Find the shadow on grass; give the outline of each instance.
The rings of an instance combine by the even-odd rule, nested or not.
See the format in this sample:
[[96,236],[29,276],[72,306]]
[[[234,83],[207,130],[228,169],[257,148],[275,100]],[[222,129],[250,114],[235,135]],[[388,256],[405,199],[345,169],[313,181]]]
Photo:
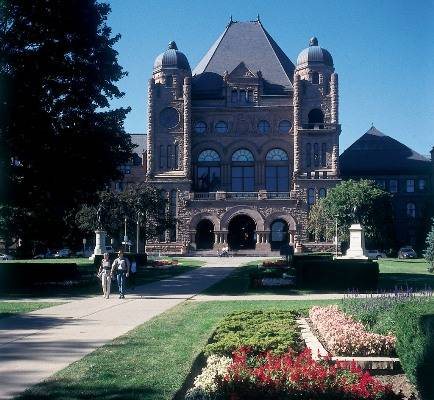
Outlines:
[[[107,400],[122,399],[129,400],[139,399],[143,400],[149,398],[157,398],[158,394],[152,387],[128,386],[123,387],[115,384],[111,384],[109,380],[103,384],[99,384],[91,383],[87,384],[85,379],[78,384],[75,380],[71,381],[64,379],[53,382],[48,381],[41,385],[36,385],[17,397],[17,400],[58,400],[60,399],[65,400],[102,399]],[[160,399],[165,398],[162,392]]]
[[181,387],[175,394],[172,400],[184,400],[186,394],[189,389],[193,387],[194,379],[199,375],[202,370],[206,365],[206,357],[202,351],[195,359],[192,364],[191,369],[189,373],[183,383]]
[[423,274],[413,273],[380,273],[379,286],[380,289],[389,289],[393,290],[396,286],[400,287],[410,287],[414,289],[426,289],[427,287],[434,288],[434,275]]

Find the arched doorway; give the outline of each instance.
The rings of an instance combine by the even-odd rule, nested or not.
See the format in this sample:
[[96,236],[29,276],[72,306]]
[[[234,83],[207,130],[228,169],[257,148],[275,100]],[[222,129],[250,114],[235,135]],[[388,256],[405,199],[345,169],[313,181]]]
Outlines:
[[255,249],[256,242],[255,233],[256,225],[253,219],[246,215],[237,215],[229,221],[228,230],[228,243],[231,250],[236,250]]
[[211,221],[207,219],[202,219],[198,224],[196,228],[196,237],[195,235],[196,248],[199,250],[208,250],[213,248],[214,242],[214,226]]
[[287,222],[281,219],[278,219],[273,222],[270,227],[270,244],[272,250],[280,250],[281,246],[289,242],[288,231],[288,226]]

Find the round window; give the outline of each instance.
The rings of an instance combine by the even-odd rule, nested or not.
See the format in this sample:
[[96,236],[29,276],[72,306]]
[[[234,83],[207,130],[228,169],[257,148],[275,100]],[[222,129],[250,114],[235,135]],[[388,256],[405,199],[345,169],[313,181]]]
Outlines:
[[168,128],[172,128],[178,125],[180,118],[180,114],[175,108],[169,107],[164,109],[160,112],[160,124],[165,127]]
[[215,127],[215,131],[218,133],[227,133],[228,131],[228,127],[227,123],[223,121],[220,121],[216,123]]
[[279,133],[288,133],[290,130],[292,126],[291,122],[287,120],[281,120],[279,124]]
[[206,132],[206,130],[207,126],[205,122],[201,121],[197,121],[194,125],[194,132],[197,133],[202,134]]
[[264,134],[266,134],[270,132],[270,126],[269,122],[265,120],[260,120],[258,124],[258,129],[259,133]]

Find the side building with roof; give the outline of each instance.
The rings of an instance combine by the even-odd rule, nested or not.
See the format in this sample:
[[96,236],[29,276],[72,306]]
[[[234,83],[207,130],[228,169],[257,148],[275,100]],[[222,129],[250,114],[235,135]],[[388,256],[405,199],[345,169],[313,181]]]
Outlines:
[[265,29],[260,21],[236,22],[232,20],[192,72],[187,58],[172,41],[166,50],[156,58],[148,91],[148,125],[145,164],[146,182],[160,188],[168,201],[168,206],[177,223],[175,228],[147,243],[146,250],[152,252],[184,254],[194,252],[213,254],[226,247],[237,253],[268,254],[288,243],[294,244],[296,251],[309,250],[314,244],[308,243],[307,218],[309,206],[339,182],[339,154],[338,77],[335,71],[331,54],[319,45],[316,38],[311,39],[307,48],[300,53],[295,66]]
[[367,179],[374,180],[379,186],[392,194],[392,202],[394,210],[394,219],[396,240],[399,247],[408,245],[413,246],[419,251],[424,247],[425,234],[429,224],[430,218],[433,214],[434,200],[434,147],[431,151],[431,160],[419,154],[410,148],[372,126],[369,130],[342,153],[340,157],[340,167],[342,179]]

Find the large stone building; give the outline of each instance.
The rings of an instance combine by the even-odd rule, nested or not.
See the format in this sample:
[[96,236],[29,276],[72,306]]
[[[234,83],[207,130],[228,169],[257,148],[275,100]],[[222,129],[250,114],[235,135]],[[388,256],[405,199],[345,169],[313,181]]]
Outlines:
[[279,249],[282,244],[289,242],[295,244],[297,251],[307,246],[306,222],[309,205],[339,182],[339,156],[338,79],[330,52],[319,46],[316,37],[310,39],[308,47],[301,51],[295,66],[265,29],[259,20],[250,22],[235,22],[231,20],[224,31],[192,72],[187,58],[172,41],[167,50],[156,58],[148,90],[148,129],[145,161],[146,181],[164,190],[172,214],[177,220],[176,228],[147,245],[147,250],[171,253],[185,253],[195,251],[215,252],[227,246],[234,251],[260,254]]
[[376,181],[377,185],[391,193],[394,212],[394,218],[396,241],[398,246],[410,245],[419,250],[423,248],[428,227],[430,223],[430,218],[433,214],[434,200],[434,147],[431,151],[431,161],[393,138],[384,134],[373,126],[340,155],[340,167],[342,179],[370,179]]

